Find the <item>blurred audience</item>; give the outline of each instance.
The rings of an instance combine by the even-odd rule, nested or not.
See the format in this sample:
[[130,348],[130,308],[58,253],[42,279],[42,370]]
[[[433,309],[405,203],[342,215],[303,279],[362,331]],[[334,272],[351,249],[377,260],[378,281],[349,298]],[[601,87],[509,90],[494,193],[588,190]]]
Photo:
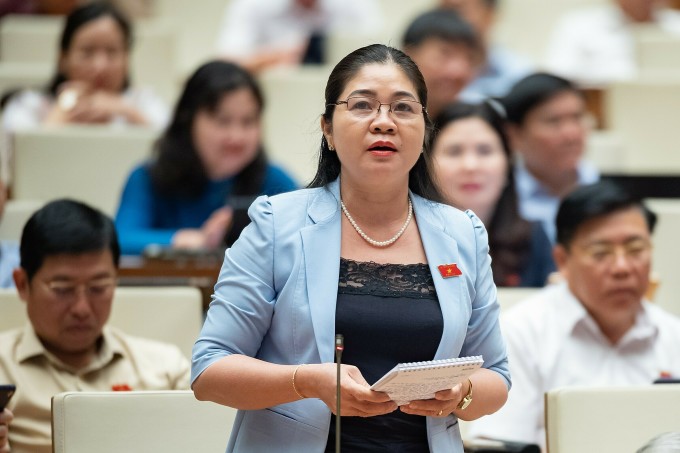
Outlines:
[[478,102],[486,98],[504,96],[518,80],[526,76],[532,71],[532,65],[524,58],[510,51],[499,44],[492,42],[492,32],[496,19],[499,4],[499,0],[439,0],[440,7],[452,9],[473,26],[479,35],[483,48],[485,59],[479,73],[466,87],[460,95],[461,99],[468,102]]
[[435,126],[438,131],[433,147],[435,173],[440,190],[449,204],[463,210],[470,209],[482,220],[488,231],[492,270],[496,286],[543,287],[549,274],[554,271],[550,243],[539,222],[528,222],[520,216],[515,188],[511,154],[502,117],[488,102],[477,105],[463,104],[453,104],[444,109],[435,120]]
[[25,90],[10,95],[2,114],[1,125],[4,135],[0,141],[0,159],[3,170],[2,177],[7,183],[11,183],[12,152],[12,134],[18,131],[46,126],[56,126],[68,124],[144,125],[160,129],[167,123],[168,111],[166,104],[149,89],[131,88],[129,74],[129,55],[132,42],[132,31],[129,23],[116,9],[105,3],[93,3],[76,9],[67,17],[59,44],[60,50],[56,74],[45,91]]
[[130,50],[132,43],[132,30],[128,21],[115,9],[106,3],[95,3],[77,8],[67,17],[59,45],[60,50],[57,71],[45,93],[29,90],[17,93],[9,101],[4,111],[2,124],[7,132],[42,125],[83,124],[134,124],[161,127],[167,122],[168,112],[166,105],[148,89],[135,89],[130,86],[129,67]]
[[661,376],[680,376],[680,319],[645,299],[651,265],[651,236],[657,216],[612,183],[602,182],[576,189],[563,200],[557,216],[557,244],[554,249],[555,261],[566,282],[550,286],[508,311],[501,320],[513,381],[513,387],[506,405],[496,413],[474,422],[470,429],[471,436],[485,436],[545,445],[544,393],[565,386],[613,386],[648,385]]
[[147,245],[154,244],[183,249],[212,249],[233,243],[248,222],[247,209],[256,196],[263,194],[271,195],[295,189],[296,185],[292,178],[280,168],[269,163],[262,145],[261,118],[265,101],[255,79],[246,71],[232,62],[214,61],[202,65],[188,80],[178,102],[170,125],[155,145],[154,158],[133,170],[124,189],[116,218],[116,224],[120,235],[123,253],[140,254]]
[[[14,241],[6,240],[0,240],[0,288],[9,288],[14,287],[13,272],[15,268],[19,266],[19,244]],[[8,194],[7,188],[1,178],[0,181],[0,221],[1,221]]]
[[417,16],[410,24],[403,35],[402,46],[404,52],[415,61],[423,75],[428,89],[428,102],[427,109],[430,116],[435,117],[447,105],[458,100],[461,92],[477,74],[483,61],[483,47],[473,27],[461,18],[456,12],[445,9],[434,9]]
[[545,66],[550,71],[572,79],[582,84],[594,86],[605,85],[611,82],[635,78],[638,72],[635,51],[634,27],[640,24],[656,24],[661,30],[680,35],[680,12],[666,8],[667,1],[661,0],[612,0],[608,3],[576,10],[564,16],[556,26],[548,45]]
[[[7,14],[32,14],[55,15],[68,15],[75,9],[85,4],[97,2],[103,0],[0,0],[0,17]],[[106,2],[113,5],[128,17],[134,18],[149,17],[152,15],[156,0],[109,0]]]
[[541,222],[550,240],[554,243],[555,237],[554,220],[561,198],[578,186],[595,182],[600,178],[598,170],[583,159],[587,136],[586,107],[583,96],[572,82],[547,73],[535,73],[519,81],[502,101],[507,114],[508,130],[513,150],[518,156],[515,168],[515,181],[521,214],[525,219]]
[[14,420],[9,426],[9,441],[12,453],[51,453],[51,396],[61,392],[82,390],[93,391],[189,389],[189,362],[176,346],[130,336],[117,329],[105,325],[110,314],[115,290],[120,250],[112,220],[97,210],[73,200],[58,200],[47,204],[30,218],[24,228],[21,240],[21,267],[14,270],[14,278],[19,295],[25,303],[29,320],[26,326],[0,334],[0,383],[14,383],[18,388],[8,407],[14,414]]
[[219,56],[236,62],[250,71],[256,73],[267,68],[279,65],[294,65],[302,63],[324,63],[324,41],[327,34],[337,32],[351,32],[352,36],[374,34],[382,25],[382,16],[379,5],[375,0],[232,0],[225,11],[223,21],[217,42],[217,51]]

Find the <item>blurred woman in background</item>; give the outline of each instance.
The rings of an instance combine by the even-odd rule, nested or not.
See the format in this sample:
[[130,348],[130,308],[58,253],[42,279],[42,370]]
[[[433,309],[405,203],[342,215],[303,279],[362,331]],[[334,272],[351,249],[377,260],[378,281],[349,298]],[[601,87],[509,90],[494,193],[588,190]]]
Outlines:
[[261,119],[264,102],[259,86],[249,73],[235,64],[214,60],[203,65],[190,77],[179,100],[171,123],[156,144],[153,160],[133,170],[124,189],[116,219],[123,254],[140,254],[149,243],[184,249],[210,249],[232,244],[249,221],[247,208],[257,195],[271,195],[295,189],[296,185],[290,176],[278,167],[268,163],[262,144]]
[[42,125],[75,124],[100,124],[107,123],[145,125],[161,128],[167,123],[168,107],[148,89],[135,89],[130,87],[129,70],[130,51],[132,43],[132,31],[129,22],[113,7],[105,3],[93,3],[75,9],[67,18],[60,40],[57,72],[45,92],[29,90],[17,93],[10,98],[3,116],[3,127],[10,131]]
[[459,103],[448,105],[434,121],[438,132],[434,142],[433,152],[437,181],[447,203],[460,209],[471,209],[483,221],[488,231],[493,275],[497,286],[509,286],[542,287],[546,282],[547,276],[556,269],[552,260],[550,243],[538,222],[529,222],[520,217],[519,212],[509,145],[504,130],[503,119],[489,103],[475,105]]

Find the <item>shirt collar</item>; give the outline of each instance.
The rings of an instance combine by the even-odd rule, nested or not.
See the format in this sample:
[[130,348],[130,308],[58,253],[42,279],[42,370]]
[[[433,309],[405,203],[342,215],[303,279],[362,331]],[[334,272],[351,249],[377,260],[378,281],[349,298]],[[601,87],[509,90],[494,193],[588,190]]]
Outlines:
[[21,363],[36,357],[43,357],[59,368],[65,369],[75,374],[82,374],[101,368],[119,356],[125,357],[125,350],[120,342],[111,332],[110,328],[105,326],[102,332],[101,343],[99,350],[97,354],[90,364],[82,369],[75,369],[69,365],[65,364],[45,348],[36,333],[31,324],[27,323],[24,327],[21,338],[17,347],[17,361]]
[[[516,187],[520,199],[529,198],[539,195],[553,196],[546,190],[539,180],[530,173],[521,157],[518,157],[515,164],[515,171]],[[592,164],[582,159],[577,165],[577,180],[579,185],[595,183],[599,178],[598,170]]]
[[[563,289],[566,295],[565,303],[560,305],[558,316],[564,321],[561,324],[567,334],[571,334],[579,326],[584,326],[586,329],[599,336],[604,336],[596,322],[589,314],[582,304],[569,289],[566,282],[561,282]],[[641,342],[653,340],[658,334],[658,328],[651,320],[648,306],[649,302],[643,300],[640,309],[636,315],[634,324],[617,343],[616,347],[622,347],[635,342]]]

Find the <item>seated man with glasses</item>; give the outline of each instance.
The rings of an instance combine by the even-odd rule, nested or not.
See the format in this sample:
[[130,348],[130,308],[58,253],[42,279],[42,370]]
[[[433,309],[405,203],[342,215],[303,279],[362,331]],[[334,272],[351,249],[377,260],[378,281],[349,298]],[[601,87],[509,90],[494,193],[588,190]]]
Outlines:
[[651,265],[651,235],[657,217],[644,206],[612,183],[601,182],[576,189],[561,202],[556,221],[557,243],[554,248],[554,259],[565,281],[541,290],[538,294],[509,310],[502,318],[502,331],[506,341],[513,387],[506,405],[496,413],[473,422],[471,435],[545,444],[544,393],[558,387],[571,386],[614,386],[647,385],[661,377],[680,377],[680,320],[645,299]]
[[115,289],[120,252],[117,236],[111,219],[87,205],[72,200],[59,200],[47,204],[30,218],[24,227],[20,247],[21,264],[13,273],[19,295],[25,303],[30,322],[25,327],[0,334],[0,384],[16,384],[17,390],[8,407],[15,416],[9,427],[9,442],[13,453],[29,452],[34,453],[51,452],[51,396],[66,391],[103,391],[188,389],[189,363],[176,346],[129,336],[114,328],[105,326],[110,313]]

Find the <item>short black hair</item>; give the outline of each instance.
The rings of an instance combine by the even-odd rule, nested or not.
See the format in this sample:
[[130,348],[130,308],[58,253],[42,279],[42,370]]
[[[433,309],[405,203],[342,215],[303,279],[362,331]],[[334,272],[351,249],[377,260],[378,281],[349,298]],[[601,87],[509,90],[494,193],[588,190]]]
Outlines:
[[402,47],[406,50],[417,47],[429,39],[434,38],[440,39],[448,42],[465,45],[467,47],[476,51],[481,51],[482,46],[479,38],[473,27],[459,16],[455,11],[449,9],[439,8],[425,12],[419,15],[410,23],[405,32],[402,39]]
[[555,75],[543,72],[537,72],[529,75],[517,82],[506,96],[500,100],[505,109],[507,117],[507,121],[513,124],[521,125],[530,111],[559,94],[566,92],[572,92],[580,96],[583,96],[578,87],[571,81]]
[[67,199],[58,199],[47,204],[33,214],[23,228],[20,246],[20,266],[25,270],[30,281],[39,270],[47,257],[55,255],[66,254],[76,255],[91,252],[110,250],[116,269],[120,259],[120,248],[115,228],[112,219],[98,210],[78,201]]
[[656,214],[646,207],[640,199],[634,197],[622,188],[611,181],[604,180],[597,183],[579,187],[573,191],[562,200],[556,218],[557,243],[568,249],[576,234],[579,227],[590,220],[608,215],[620,211],[632,208],[638,208],[645,218],[650,234],[654,229],[657,218]]

